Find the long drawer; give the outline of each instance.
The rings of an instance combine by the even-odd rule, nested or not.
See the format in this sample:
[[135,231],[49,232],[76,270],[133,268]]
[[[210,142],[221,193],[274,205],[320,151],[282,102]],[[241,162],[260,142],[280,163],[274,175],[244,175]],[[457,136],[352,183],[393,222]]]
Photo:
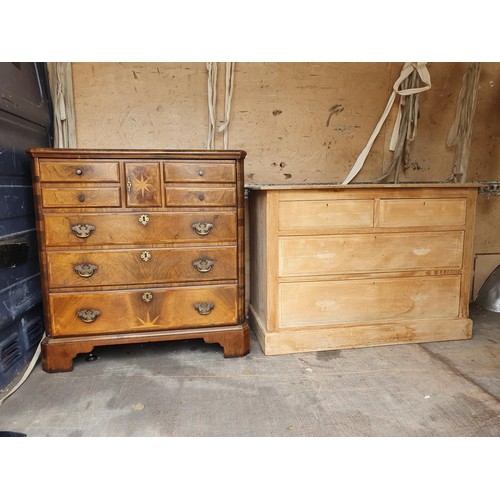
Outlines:
[[349,273],[431,270],[442,269],[458,269],[462,268],[463,252],[463,232],[459,231],[445,232],[400,233],[364,234],[321,236],[281,237],[279,241],[279,250],[280,276],[284,277]]
[[433,277],[357,280],[345,280],[322,282],[284,283],[279,285],[280,303],[280,327],[292,327],[330,325],[346,323],[364,323],[372,321],[448,317],[458,317],[460,294],[460,276],[441,276]]
[[163,289],[145,289],[130,291],[116,291],[111,294],[106,292],[66,293],[51,294],[49,298],[51,310],[52,336],[65,336],[118,333],[132,331],[149,331],[237,324],[237,305],[238,291],[236,285],[220,286],[194,287]]
[[66,214],[49,214],[45,216],[45,244],[49,247],[76,245],[86,246],[120,244],[140,245],[160,243],[197,243],[202,244],[206,242],[236,242],[236,212],[219,212],[160,213],[156,212],[144,213],[138,213]]
[[47,252],[49,288],[105,286],[110,285],[125,285],[132,283],[154,284],[196,281],[231,280],[237,279],[237,247],[218,247],[201,247],[185,249],[177,249],[145,248],[125,250],[77,251],[65,251]]

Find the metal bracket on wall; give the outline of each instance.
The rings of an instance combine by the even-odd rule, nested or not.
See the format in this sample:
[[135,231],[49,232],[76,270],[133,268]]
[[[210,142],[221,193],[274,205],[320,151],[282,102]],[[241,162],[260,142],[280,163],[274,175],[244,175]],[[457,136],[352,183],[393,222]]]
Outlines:
[[479,194],[487,198],[489,198],[492,196],[500,196],[500,181],[481,181],[481,184],[484,186],[479,189]]

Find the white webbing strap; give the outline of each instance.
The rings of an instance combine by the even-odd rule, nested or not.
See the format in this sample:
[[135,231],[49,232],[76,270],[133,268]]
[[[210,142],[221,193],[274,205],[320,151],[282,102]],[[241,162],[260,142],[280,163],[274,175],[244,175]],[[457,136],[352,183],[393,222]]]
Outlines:
[[33,370],[40,355],[41,351],[41,344],[45,336],[45,331],[41,340],[37,347],[37,348],[28,366],[19,382],[10,390],[7,394],[0,398],[0,407],[3,402],[15,392],[26,380]]
[[[341,185],[347,185],[361,170],[374,142],[378,135],[395,101],[396,95],[406,96],[423,92],[431,88],[430,75],[425,63],[413,62],[406,62],[403,67],[400,76],[393,85],[393,89],[383,113],[369,139],[365,147],[362,151],[345,179]],[[416,70],[424,86],[405,89],[400,88],[403,81],[409,77],[414,70]],[[391,137],[390,146],[390,150],[393,151],[398,140],[401,118],[401,106],[399,106],[398,113]],[[416,134],[416,125],[411,134]]]
[[224,121],[217,130],[219,132],[224,132],[223,139],[224,149],[227,150],[228,148],[228,143],[229,127],[230,117],[231,103],[234,85],[234,75],[235,63],[231,62],[226,62],[225,89],[225,100]]
[[217,63],[210,62],[206,64],[208,72],[208,100],[209,122],[208,128],[207,149],[214,149],[215,145],[216,117],[216,108],[217,86]]

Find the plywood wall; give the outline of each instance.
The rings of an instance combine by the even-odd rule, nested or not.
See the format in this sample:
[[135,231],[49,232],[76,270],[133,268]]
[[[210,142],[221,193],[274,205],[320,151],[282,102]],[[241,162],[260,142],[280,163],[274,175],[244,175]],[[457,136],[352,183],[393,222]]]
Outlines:
[[[341,182],[366,143],[383,110],[403,63],[237,63],[230,125],[229,148],[247,150],[246,183],[295,182]],[[207,73],[205,63],[73,63],[73,72],[78,146],[93,148],[159,148],[206,149],[208,127],[207,94]],[[410,164],[406,179],[410,181],[443,181],[450,175],[454,151],[445,145],[467,63],[428,63],[433,88],[421,95],[417,137],[411,147]],[[500,63],[483,63],[479,98],[470,157],[469,180],[500,180]],[[476,238],[476,253],[500,253],[500,197],[488,199],[479,198]],[[380,175],[392,159],[388,146],[396,111],[394,107],[363,169],[355,181],[369,182]],[[223,119],[224,65],[219,63],[218,118]],[[215,147],[222,148],[222,134],[218,134]]]

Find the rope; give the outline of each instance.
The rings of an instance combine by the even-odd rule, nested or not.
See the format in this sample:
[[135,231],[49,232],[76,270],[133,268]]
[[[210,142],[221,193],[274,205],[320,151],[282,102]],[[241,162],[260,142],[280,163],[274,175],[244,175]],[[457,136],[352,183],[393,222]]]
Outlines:
[[[399,140],[401,136],[414,138],[416,133],[416,120],[418,113],[418,99],[413,101],[414,106],[412,112],[409,111],[410,106],[405,106],[409,115],[404,121],[402,107],[407,102],[403,102],[403,96],[410,96],[431,89],[430,75],[425,63],[406,62],[404,65],[398,78],[393,86],[393,91],[390,96],[386,106],[365,147],[362,151],[342,184],[345,185],[355,178],[362,168],[374,142],[380,131],[395,101],[396,95],[401,95],[398,113],[391,138],[389,150],[399,152],[402,146]],[[410,80],[411,84],[404,83],[413,73],[419,76],[423,86],[416,87],[416,81]],[[411,127],[404,132],[404,123],[412,123]]]
[[453,163],[453,169],[448,181],[462,183],[466,181],[467,172],[472,134],[472,124],[477,102],[480,72],[480,63],[471,63],[463,78],[463,81],[458,100],[454,121],[449,131],[447,141],[447,146],[456,148]]

